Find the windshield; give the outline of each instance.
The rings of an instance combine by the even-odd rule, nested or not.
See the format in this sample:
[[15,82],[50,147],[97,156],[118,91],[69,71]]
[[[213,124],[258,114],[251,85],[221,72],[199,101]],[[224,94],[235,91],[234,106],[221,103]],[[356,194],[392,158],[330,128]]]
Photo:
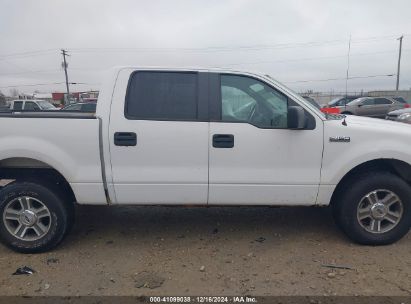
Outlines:
[[52,104],[47,101],[41,100],[42,101],[37,101],[37,103],[40,107],[40,108],[44,110],[55,109],[55,108]]

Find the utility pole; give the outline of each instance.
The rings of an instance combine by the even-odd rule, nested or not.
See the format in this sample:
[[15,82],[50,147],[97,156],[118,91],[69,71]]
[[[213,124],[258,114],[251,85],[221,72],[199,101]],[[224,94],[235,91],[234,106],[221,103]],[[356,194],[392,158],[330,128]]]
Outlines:
[[396,89],[398,92],[399,88],[400,71],[401,58],[402,48],[402,44],[403,36],[402,36],[397,39],[398,40],[400,41],[399,50],[398,64],[397,69],[397,74]]
[[[69,104],[70,102],[70,97],[69,84],[68,80],[67,65],[68,67],[66,60],[66,56],[70,56],[67,53],[67,51],[63,49],[61,49],[63,57],[63,63],[62,63],[65,73],[66,84],[67,96],[67,100]],[[66,100],[64,102],[66,105]]]

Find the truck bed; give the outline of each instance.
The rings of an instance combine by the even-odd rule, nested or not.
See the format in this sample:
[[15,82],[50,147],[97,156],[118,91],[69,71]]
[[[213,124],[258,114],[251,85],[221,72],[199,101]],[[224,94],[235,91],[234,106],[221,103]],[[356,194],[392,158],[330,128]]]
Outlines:
[[79,203],[93,204],[106,202],[104,190],[101,155],[100,150],[100,120],[92,113],[80,113],[52,111],[48,112],[28,112],[0,113],[0,160],[0,169],[6,167],[17,167],[21,164],[33,163],[37,167],[53,168],[65,177],[71,186]]
[[84,119],[95,119],[95,113],[76,112],[64,111],[35,111],[37,112],[29,111],[12,111],[0,111],[0,117],[8,118],[61,118]]

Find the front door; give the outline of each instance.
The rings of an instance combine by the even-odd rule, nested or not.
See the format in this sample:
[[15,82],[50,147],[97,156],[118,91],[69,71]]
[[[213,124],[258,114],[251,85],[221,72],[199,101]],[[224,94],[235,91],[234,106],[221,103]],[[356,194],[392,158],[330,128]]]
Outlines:
[[134,71],[125,70],[120,72],[112,99],[109,133],[112,174],[112,185],[115,191],[116,203],[121,204],[206,204],[208,191],[208,123],[206,119],[208,81],[207,74],[194,72]]
[[230,74],[216,75],[216,80],[212,82],[216,91],[210,112],[216,118],[210,123],[209,146],[210,161],[209,178],[209,204],[278,205],[310,205],[315,204],[319,185],[323,143],[323,129],[322,122],[318,117],[307,112],[310,122],[306,130],[294,130],[288,129],[288,106],[296,104],[293,100],[263,81],[252,77]]

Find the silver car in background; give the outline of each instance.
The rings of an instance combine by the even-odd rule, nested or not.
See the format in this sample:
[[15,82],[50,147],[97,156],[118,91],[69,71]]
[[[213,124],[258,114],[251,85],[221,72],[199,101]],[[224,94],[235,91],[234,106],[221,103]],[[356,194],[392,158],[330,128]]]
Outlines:
[[384,118],[389,112],[405,108],[407,104],[401,102],[391,98],[385,97],[362,97],[354,100],[350,102],[344,106],[338,107],[341,114],[354,115],[372,117],[380,118]]
[[402,122],[406,123],[411,124],[411,108],[405,108],[407,109],[396,110],[388,113],[386,117],[387,120],[390,120]]

